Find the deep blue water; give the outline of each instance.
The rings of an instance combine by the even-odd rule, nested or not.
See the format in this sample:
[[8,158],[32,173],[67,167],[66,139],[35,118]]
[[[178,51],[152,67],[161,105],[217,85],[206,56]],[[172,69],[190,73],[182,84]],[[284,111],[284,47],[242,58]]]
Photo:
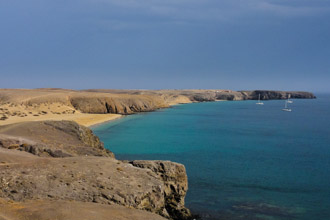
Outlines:
[[266,101],[264,106],[255,105],[255,101],[239,101],[202,103],[179,105],[169,109],[129,116],[122,119],[93,128],[94,131],[111,151],[113,151],[118,159],[152,159],[169,160],[181,163],[186,166],[189,182],[189,188],[185,203],[193,212],[198,213],[205,219],[268,219],[285,220],[290,219],[313,220],[323,220],[330,219],[330,95],[320,95],[314,100],[296,100],[291,104],[292,112],[281,111],[284,104],[283,100]]

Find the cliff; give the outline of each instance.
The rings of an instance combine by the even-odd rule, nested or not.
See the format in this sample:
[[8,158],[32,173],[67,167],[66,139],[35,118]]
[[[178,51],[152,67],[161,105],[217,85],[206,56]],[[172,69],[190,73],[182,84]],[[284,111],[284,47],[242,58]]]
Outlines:
[[[108,205],[120,205],[124,207],[148,211],[170,219],[189,219],[191,215],[188,209],[184,208],[184,198],[188,189],[186,172],[183,165],[171,162],[151,161],[134,161],[130,163],[120,161],[113,158],[111,153],[105,150],[97,137],[87,128],[73,122],[65,121],[59,122],[48,121],[44,122],[32,122],[0,127],[0,198],[16,202],[22,205],[34,204],[34,201],[43,201],[40,205],[58,204],[60,200],[66,202],[73,201],[79,206],[80,202]],[[10,206],[7,201],[3,207]]]
[[160,108],[165,108],[175,104],[197,102],[224,100],[249,100],[258,99],[259,93],[262,100],[279,99],[286,99],[290,94],[292,98],[303,98],[310,99],[315,97],[312,93],[291,91],[290,92],[280,91],[261,90],[247,91],[217,90],[88,90],[84,91],[43,89],[28,90],[16,89],[0,89],[0,120],[6,120],[10,117],[28,117],[32,115],[40,117],[46,115],[72,115],[76,113],[103,114],[109,114],[109,113],[126,115],[141,112],[153,111]]
[[129,95],[128,96],[124,95],[120,96],[114,95],[109,96],[101,96],[97,97],[85,96],[74,96],[70,97],[70,101],[72,105],[75,109],[85,113],[102,113],[127,114],[131,114],[135,112],[144,112],[156,110],[156,109],[168,107],[164,100],[156,96]]
[[262,100],[283,99],[287,99],[289,95],[294,99],[311,99],[316,98],[314,94],[309,92],[293,91],[283,91],[261,90],[243,91],[221,90],[86,90],[86,92],[107,94],[112,94],[123,95],[121,94],[158,96],[162,98],[167,104],[171,103],[176,104],[182,103],[197,102],[213,101],[222,100],[253,100],[258,99],[260,93]]
[[220,100],[257,100],[260,94],[262,100],[286,99],[287,99],[289,95],[294,99],[310,99],[317,98],[311,93],[307,92],[285,91],[275,91],[265,90],[243,91],[220,90],[208,90],[196,91],[192,90],[187,92],[182,91],[180,94],[189,98],[193,102],[217,101]]
[[170,216],[174,219],[188,219],[191,215],[190,211],[184,205],[184,200],[186,193],[188,189],[188,181],[185,168],[182,164],[180,164],[168,161],[132,161],[129,163],[136,167],[148,169],[155,173],[163,180],[165,188],[164,187],[165,208]]
[[11,149],[15,149],[28,152],[38,156],[47,157],[45,156],[56,157],[89,156],[97,156],[114,157],[112,152],[105,149],[102,142],[94,135],[90,129],[71,121],[42,121],[40,122],[26,122],[2,126],[0,128],[0,147]]
[[312,93],[308,92],[290,91],[291,92],[280,91],[260,90],[256,90],[254,91],[241,91],[240,93],[243,95],[244,99],[250,99],[257,100],[260,94],[262,100],[266,100],[283,99],[287,99],[289,96],[294,99],[313,99],[317,97]]

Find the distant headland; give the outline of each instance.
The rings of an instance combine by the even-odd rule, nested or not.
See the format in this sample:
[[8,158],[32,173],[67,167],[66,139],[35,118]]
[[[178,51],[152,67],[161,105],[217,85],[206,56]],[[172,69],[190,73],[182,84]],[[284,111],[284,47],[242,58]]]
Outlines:
[[172,105],[199,102],[226,100],[257,100],[260,94],[261,100],[282,99],[286,99],[289,95],[293,98],[301,98],[308,99],[315,98],[314,94],[309,92],[256,90],[250,91],[214,90],[103,90],[99,89],[81,90],[49,89],[0,89],[0,125],[26,121],[55,120],[73,120],[83,125],[88,126],[110,120],[116,119],[123,115],[131,114],[141,112],[153,111],[157,109],[170,107]]

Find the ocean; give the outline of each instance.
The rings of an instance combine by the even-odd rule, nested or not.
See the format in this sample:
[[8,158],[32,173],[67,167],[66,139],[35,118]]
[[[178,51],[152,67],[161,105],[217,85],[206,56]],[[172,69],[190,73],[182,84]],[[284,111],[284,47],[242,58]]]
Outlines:
[[109,150],[113,151],[118,159],[133,160],[170,160],[184,164],[188,174],[189,188],[185,201],[187,206],[194,213],[200,215],[202,219],[209,220],[214,219],[241,220],[286,220],[290,219],[305,220],[325,220],[330,219],[330,95],[318,94],[318,98],[313,100],[303,99],[294,99],[290,107],[293,112],[286,112],[281,110],[284,106],[284,100],[276,100],[264,101],[264,105],[255,105],[256,101],[231,101],[198,103],[179,105],[153,112],[131,115],[115,121],[97,126],[93,128],[94,133],[99,136]]

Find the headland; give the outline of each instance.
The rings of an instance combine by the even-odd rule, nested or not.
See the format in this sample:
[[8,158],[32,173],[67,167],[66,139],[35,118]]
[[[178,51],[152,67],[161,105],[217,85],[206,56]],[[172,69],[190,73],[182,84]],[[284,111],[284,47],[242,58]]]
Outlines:
[[172,105],[199,102],[229,100],[256,100],[260,96],[262,100],[281,99],[286,99],[290,93],[291,98],[316,98],[312,93],[292,91],[288,92],[263,90],[247,91],[217,90],[81,90],[49,89],[0,89],[0,125],[11,124],[20,122],[50,120],[71,120],[85,126],[90,126],[119,118],[123,115],[152,111],[162,108],[167,108]]

